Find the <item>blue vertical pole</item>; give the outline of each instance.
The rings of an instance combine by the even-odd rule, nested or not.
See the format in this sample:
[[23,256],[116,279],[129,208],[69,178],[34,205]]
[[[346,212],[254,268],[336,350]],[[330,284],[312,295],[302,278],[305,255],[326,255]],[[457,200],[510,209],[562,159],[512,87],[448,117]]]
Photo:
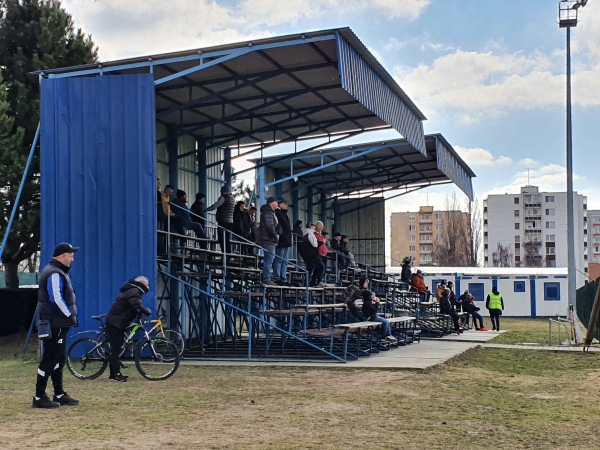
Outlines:
[[31,147],[26,165],[19,188],[11,213],[4,236],[2,242],[0,249],[0,257],[2,256],[5,248],[6,242],[10,233],[15,216],[18,209],[19,203],[25,183],[28,173],[29,169],[31,165],[37,144],[39,139],[40,128],[40,124],[39,122],[35,135],[33,143]]

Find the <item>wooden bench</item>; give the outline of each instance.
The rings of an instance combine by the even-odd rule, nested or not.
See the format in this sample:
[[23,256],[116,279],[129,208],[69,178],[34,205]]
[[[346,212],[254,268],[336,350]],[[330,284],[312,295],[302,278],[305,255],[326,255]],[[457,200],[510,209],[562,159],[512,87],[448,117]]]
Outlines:
[[336,346],[336,342],[339,342],[341,346],[341,357],[346,362],[348,354],[348,341],[349,329],[345,327],[333,326],[334,327],[309,329],[298,332],[298,337],[308,341],[315,341],[319,343],[328,345],[329,352],[335,354],[335,350],[340,348]]
[[415,326],[416,324],[416,317],[410,316],[400,316],[396,317],[392,317],[387,319],[392,330],[392,335],[398,339],[398,345],[405,345],[415,341],[420,342],[420,330],[416,330]]
[[[355,353],[348,353],[356,359],[362,355],[369,356],[374,351],[376,351],[373,340],[375,332],[382,325],[380,322],[365,321],[361,322],[356,322],[337,325],[338,327],[347,328],[350,335],[352,335],[356,345],[356,349]],[[367,348],[361,348],[361,344],[364,338]],[[378,337],[375,342],[379,341]]]

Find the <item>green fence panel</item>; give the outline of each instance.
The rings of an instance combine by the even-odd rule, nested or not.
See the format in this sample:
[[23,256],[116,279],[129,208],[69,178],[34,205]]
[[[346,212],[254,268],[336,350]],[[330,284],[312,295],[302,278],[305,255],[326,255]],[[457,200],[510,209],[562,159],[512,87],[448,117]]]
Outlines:
[[[585,285],[577,290],[576,303],[577,314],[582,323],[587,327],[589,323],[595,297],[596,292],[600,283],[600,278]],[[597,323],[594,337],[600,341],[600,319]]]

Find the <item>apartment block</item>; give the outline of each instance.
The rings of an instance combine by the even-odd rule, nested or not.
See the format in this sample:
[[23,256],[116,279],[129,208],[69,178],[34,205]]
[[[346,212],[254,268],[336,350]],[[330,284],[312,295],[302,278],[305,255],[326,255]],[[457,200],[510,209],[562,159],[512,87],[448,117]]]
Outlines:
[[[568,267],[567,224],[567,192],[540,192],[537,186],[523,186],[519,194],[490,195],[483,202],[484,242],[484,266],[502,265],[510,267]],[[574,192],[574,223],[575,227],[577,286],[581,286],[587,278],[588,270],[588,239],[587,198]]]
[[[390,222],[391,237],[391,251],[392,265],[398,265],[403,258],[410,256],[415,266],[425,266],[433,264],[436,244],[444,243],[446,238],[446,230],[444,230],[444,218],[447,211],[434,210],[434,206],[420,206],[419,211],[411,212],[395,212],[391,214]],[[464,220],[468,220],[468,214],[456,211]]]
[[589,276],[590,280],[594,280],[600,277],[600,210],[588,210],[588,238]]

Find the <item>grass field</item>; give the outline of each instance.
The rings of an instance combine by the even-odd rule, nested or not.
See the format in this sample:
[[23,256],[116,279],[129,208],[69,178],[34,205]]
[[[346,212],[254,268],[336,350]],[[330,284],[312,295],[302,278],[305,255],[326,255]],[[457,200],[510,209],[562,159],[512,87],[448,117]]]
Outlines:
[[[175,377],[163,382],[148,382],[129,368],[129,383],[109,383],[106,374],[96,381],[79,381],[65,371],[65,385],[68,392],[82,402],[79,407],[37,411],[30,407],[37,365],[34,351],[21,356],[23,336],[0,337],[0,449],[130,449],[135,447],[147,449],[430,449],[593,449],[600,406],[600,354],[477,348],[440,366],[424,371],[374,370],[339,368],[316,368],[209,366],[181,366]],[[493,342],[547,342],[548,320],[504,319],[501,326],[509,331]]]

